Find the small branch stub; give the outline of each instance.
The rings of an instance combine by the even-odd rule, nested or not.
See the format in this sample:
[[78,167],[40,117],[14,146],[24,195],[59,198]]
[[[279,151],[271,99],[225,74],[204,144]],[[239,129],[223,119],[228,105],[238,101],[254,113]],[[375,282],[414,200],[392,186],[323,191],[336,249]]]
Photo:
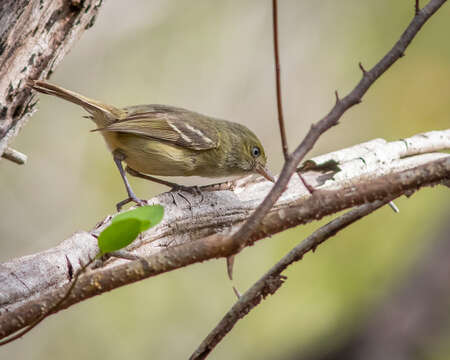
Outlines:
[[6,159],[11,161],[17,164],[22,165],[26,163],[27,159],[27,155],[24,154],[16,150],[9,147],[7,147],[1,156]]
[[336,105],[339,104],[340,100],[339,95],[337,90],[335,90],[335,93]]
[[367,74],[367,72],[363,66],[361,62],[358,63],[360,70],[361,68],[361,70],[363,74],[363,76],[366,76]]

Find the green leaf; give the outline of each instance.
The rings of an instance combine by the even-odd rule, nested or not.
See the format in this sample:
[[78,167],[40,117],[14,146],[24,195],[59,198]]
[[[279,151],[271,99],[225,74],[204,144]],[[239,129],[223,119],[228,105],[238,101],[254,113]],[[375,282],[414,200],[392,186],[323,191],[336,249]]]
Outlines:
[[158,224],[162,220],[164,213],[164,208],[160,205],[153,205],[151,206],[147,206],[139,207],[130,211],[117,215],[112,221],[110,225],[102,231],[98,238],[98,245],[102,254],[119,250],[127,246],[142,232]]
[[138,235],[141,231],[142,224],[140,220],[133,218],[123,219],[123,220],[114,222],[109,226],[103,230],[100,234],[98,238],[98,244],[100,251],[104,254],[110,252],[119,250],[125,247],[131,243]]
[[126,219],[135,219],[141,222],[141,226],[140,231],[144,231],[158,224],[162,220],[164,213],[164,208],[160,205],[152,205],[150,206],[145,206],[139,207],[130,211],[125,212],[116,216],[112,220],[112,224]]

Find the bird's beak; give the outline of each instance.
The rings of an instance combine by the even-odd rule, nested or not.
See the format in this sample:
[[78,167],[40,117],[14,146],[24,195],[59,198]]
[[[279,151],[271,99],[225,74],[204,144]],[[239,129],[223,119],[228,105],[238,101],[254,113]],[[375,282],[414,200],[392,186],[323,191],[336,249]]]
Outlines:
[[263,164],[258,163],[256,166],[255,170],[261,175],[269,181],[274,183],[275,181],[274,177],[271,175],[267,168],[262,165]]

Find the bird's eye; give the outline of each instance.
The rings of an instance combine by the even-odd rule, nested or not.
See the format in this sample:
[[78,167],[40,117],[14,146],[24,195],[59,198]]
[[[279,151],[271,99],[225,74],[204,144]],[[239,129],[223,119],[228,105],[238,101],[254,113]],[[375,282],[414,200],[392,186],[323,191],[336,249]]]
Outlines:
[[251,151],[252,155],[252,156],[256,158],[257,157],[261,154],[261,151],[259,147],[255,146],[256,147],[253,147]]

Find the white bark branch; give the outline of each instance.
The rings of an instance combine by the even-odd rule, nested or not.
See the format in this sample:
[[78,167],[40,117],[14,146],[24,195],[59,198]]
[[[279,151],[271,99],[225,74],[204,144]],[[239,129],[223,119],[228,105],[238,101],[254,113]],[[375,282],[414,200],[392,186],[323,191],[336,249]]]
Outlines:
[[[302,173],[316,190],[312,197],[296,176],[292,178],[286,191],[263,221],[253,240],[259,239],[293,226],[311,221],[355,205],[372,201],[382,195],[371,195],[370,186],[377,184],[389,194],[391,184],[384,180],[424,164],[430,164],[440,159],[450,159],[450,154],[435,152],[450,148],[450,130],[431,132],[392,142],[379,139],[311,159],[318,164],[331,159],[339,160],[340,171],[335,174],[312,170]],[[147,257],[177,248],[175,245],[190,243],[213,234],[233,231],[241,225],[264,198],[272,184],[259,178],[247,177],[222,184],[205,187],[203,202],[197,197],[191,197],[192,208],[175,194],[177,206],[169,193],[163,193],[148,202],[162,204],[165,209],[164,219],[158,226],[146,232],[128,248],[138,255]],[[46,251],[12,260],[0,265],[0,314],[12,311],[50,292],[67,285],[71,275],[98,252],[95,235],[108,225],[110,216],[99,223],[98,227],[88,232],[79,232],[55,247]],[[102,268],[94,273],[113,272],[125,264],[125,260],[112,259]],[[447,172],[436,181],[448,181],[449,173]],[[366,188],[370,190],[359,199],[357,193]],[[170,270],[171,266],[153,271],[157,273]],[[400,194],[416,188],[410,187],[395,193]],[[189,263],[205,260],[194,256]],[[2,334],[2,315],[0,315],[0,335]],[[315,203],[313,196],[318,196]],[[326,194],[334,194],[331,198]],[[428,185],[437,182],[433,180]]]

